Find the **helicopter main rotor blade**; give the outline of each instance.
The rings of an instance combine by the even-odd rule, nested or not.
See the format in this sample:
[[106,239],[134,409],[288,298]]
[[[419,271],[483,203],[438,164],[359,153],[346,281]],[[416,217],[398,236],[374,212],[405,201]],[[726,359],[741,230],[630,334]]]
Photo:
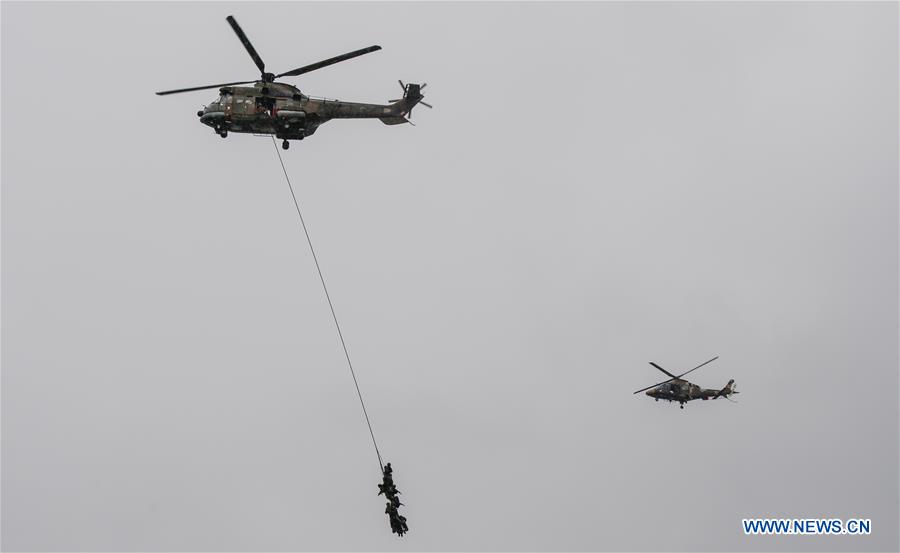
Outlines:
[[382,49],[377,44],[369,47],[358,50],[334,57],[315,63],[292,70],[288,72],[282,73],[275,76],[277,78],[288,76],[296,76],[316,70],[333,64]]
[[256,81],[251,80],[250,81],[246,81],[225,83],[203,86],[172,90],[156,92],[157,95],[165,95],[186,92],[208,89],[217,88],[228,86],[252,83]]
[[676,380],[675,376],[672,378],[667,380],[647,387],[641,389],[633,393],[635,394],[651,389],[674,380]]
[[653,362],[650,362],[651,365],[667,375],[673,379],[679,378],[677,376],[667,371],[657,364]]
[[226,19],[229,24],[237,35],[247,51],[262,74],[265,74],[265,64],[256,51],[246,35],[238,24],[233,16],[229,15]]
[[676,378],[680,378],[689,373],[709,363],[718,359],[718,356],[717,356],[713,358],[684,373],[683,373]]

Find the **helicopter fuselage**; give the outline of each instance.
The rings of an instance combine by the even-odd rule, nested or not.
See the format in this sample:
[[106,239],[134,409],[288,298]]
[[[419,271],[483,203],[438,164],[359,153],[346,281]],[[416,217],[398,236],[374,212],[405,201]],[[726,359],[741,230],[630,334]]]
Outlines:
[[295,86],[273,82],[258,82],[252,86],[233,86],[220,88],[220,97],[198,112],[201,123],[209,126],[224,137],[229,132],[263,134],[271,134],[282,139],[301,139],[314,133],[318,126],[332,119],[341,118],[378,118],[388,125],[407,122],[403,116],[409,108],[405,99],[390,105],[346,102],[336,100],[312,98],[303,94]]
[[645,394],[656,399],[660,399],[670,401],[677,401],[682,403],[696,399],[701,399],[706,400],[715,395],[719,390],[704,389],[685,380],[673,380],[646,391]]
[[645,394],[657,400],[663,400],[671,402],[678,402],[683,407],[684,403],[694,400],[700,399],[704,401],[721,397],[727,397],[738,392],[733,389],[734,380],[729,381],[724,388],[720,390],[714,389],[706,389],[682,379],[674,379],[647,390]]

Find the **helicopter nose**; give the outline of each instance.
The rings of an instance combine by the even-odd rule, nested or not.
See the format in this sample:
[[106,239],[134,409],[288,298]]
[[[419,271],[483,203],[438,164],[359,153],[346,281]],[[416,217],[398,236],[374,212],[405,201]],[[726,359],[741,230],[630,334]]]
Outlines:
[[653,397],[652,396],[654,395],[655,391],[656,390],[652,389],[645,392],[645,395]]

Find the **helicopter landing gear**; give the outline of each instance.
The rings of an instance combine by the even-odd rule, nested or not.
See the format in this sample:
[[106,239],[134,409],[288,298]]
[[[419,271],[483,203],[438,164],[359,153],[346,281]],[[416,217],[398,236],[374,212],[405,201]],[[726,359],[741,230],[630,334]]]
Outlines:
[[290,144],[288,140],[286,138],[284,141],[283,139],[282,147],[284,150],[288,150],[290,146]]
[[227,130],[223,130],[218,134],[223,138],[227,138],[228,134]]
[[684,409],[684,404],[682,404],[684,403],[680,404],[680,408],[683,409]]

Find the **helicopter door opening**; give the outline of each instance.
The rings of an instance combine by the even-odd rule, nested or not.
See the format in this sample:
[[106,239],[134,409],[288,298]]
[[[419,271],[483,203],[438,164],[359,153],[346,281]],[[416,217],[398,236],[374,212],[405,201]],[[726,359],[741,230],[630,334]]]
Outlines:
[[257,113],[267,113],[272,116],[275,103],[275,99],[268,97],[256,97],[256,109]]

